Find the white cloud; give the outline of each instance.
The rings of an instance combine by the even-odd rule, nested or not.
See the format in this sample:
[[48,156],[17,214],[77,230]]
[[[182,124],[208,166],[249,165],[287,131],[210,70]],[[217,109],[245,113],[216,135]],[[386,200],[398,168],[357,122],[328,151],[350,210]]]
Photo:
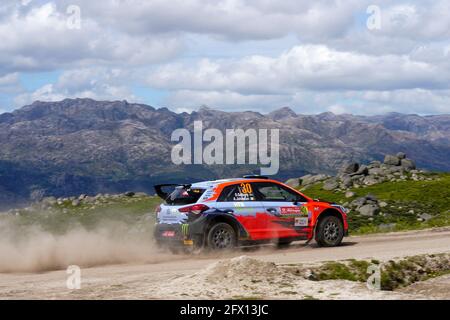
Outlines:
[[[449,112],[450,60],[450,2],[446,0],[403,0],[394,2],[385,0],[314,1],[298,0],[277,1],[273,0],[172,0],[113,0],[95,1],[89,0],[25,1],[3,0],[0,5],[0,94],[16,95],[15,102],[18,106],[37,100],[58,100],[68,97],[89,97],[99,99],[140,99],[133,95],[133,85],[148,86],[150,90],[165,92],[167,106],[179,110],[192,110],[203,103],[229,110],[249,109],[267,111],[286,105],[292,105],[298,112],[309,113],[324,111],[366,113],[393,111],[428,113]],[[24,93],[19,80],[22,72],[52,70],[62,74],[57,81],[42,86],[36,90]],[[381,30],[368,30],[365,24],[367,5],[378,5],[381,10]],[[81,12],[81,29],[68,29],[66,8],[70,5],[79,5]]]
[[434,113],[450,113],[450,89],[442,90],[411,89],[413,90],[374,91],[369,91],[360,95],[363,100],[368,104],[390,106],[391,111],[399,111],[407,113],[417,113],[421,114]]
[[334,50],[322,45],[304,45],[295,47],[275,58],[260,56],[251,56],[238,60],[224,60],[212,61],[206,58],[193,66],[178,64],[169,64],[158,69],[150,75],[148,81],[151,86],[181,90],[226,90],[238,92],[244,94],[282,94],[293,93],[300,89],[315,90],[381,90],[415,88],[431,88],[448,86],[450,78],[449,74],[429,63],[413,60],[407,56],[384,55],[376,56]]
[[226,91],[205,91],[183,90],[179,90],[170,95],[166,101],[166,104],[172,106],[177,106],[173,109],[177,112],[190,112],[191,111],[197,110],[199,106],[204,105],[215,108],[231,111],[236,111],[249,110],[265,112],[269,110],[293,101],[290,96],[276,95],[244,95],[236,92]]
[[19,95],[15,98],[15,104],[19,107],[37,100],[42,101],[58,101],[67,98],[90,98],[100,100],[120,100],[139,101],[139,98],[132,93],[129,87],[125,85],[129,76],[128,72],[119,69],[91,68],[70,70],[63,73],[55,84],[47,84],[30,93],[26,93]]
[[16,85],[19,81],[19,74],[17,73],[11,73],[2,76],[1,74],[0,77],[0,87],[12,85]]
[[[299,34],[303,39],[318,38],[326,38],[343,33],[353,24],[352,12],[357,8],[361,8],[360,1],[355,0],[343,1],[328,1],[322,0],[314,1],[286,0],[282,2],[276,1],[220,0],[213,1],[203,0],[174,0],[170,1],[160,0],[145,1],[139,0],[116,1],[112,0],[100,1],[80,0],[75,2],[80,5],[85,15],[97,18],[102,24],[115,28],[119,28],[132,34],[141,33],[186,33],[207,34],[229,40],[268,39],[279,38],[291,33]],[[64,0],[64,6],[75,1]]]
[[395,112],[425,114],[450,113],[450,90],[402,89],[404,90],[378,91],[353,91],[349,90],[339,91],[324,91],[319,94],[315,91],[303,90],[291,95],[244,95],[236,92],[208,91],[195,91],[185,90],[175,91],[166,101],[167,105],[180,106],[176,112],[197,110],[200,106],[205,104],[211,107],[222,109],[229,111],[250,110],[266,113],[283,106],[289,106],[298,113],[311,114],[329,111],[337,114],[348,113],[368,115],[382,114],[388,112]]
[[447,40],[450,36],[450,2],[446,0],[397,2],[388,6],[381,6],[381,18],[382,23],[380,33],[389,35],[393,37],[401,37],[411,39],[415,41],[422,40]]
[[11,73],[3,75],[0,74],[0,93],[7,94],[12,94],[17,93],[23,90],[21,86],[19,78],[19,74],[16,72],[12,73]]
[[69,29],[67,23],[69,17],[65,11],[58,11],[55,3],[47,3],[42,5],[31,6],[31,4],[25,9],[17,7],[0,20],[0,36],[2,49],[0,53],[0,69],[21,71],[25,70],[41,70],[63,68],[74,65],[113,64],[132,65],[165,61],[176,55],[182,47],[182,43],[178,38],[167,36],[155,36],[145,35],[135,36],[116,30],[111,30],[98,24],[95,20],[82,17],[82,29]]

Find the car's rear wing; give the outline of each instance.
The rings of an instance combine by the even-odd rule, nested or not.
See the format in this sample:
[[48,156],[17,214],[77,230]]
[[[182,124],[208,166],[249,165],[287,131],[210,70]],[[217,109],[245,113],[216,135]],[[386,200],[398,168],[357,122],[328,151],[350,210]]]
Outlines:
[[191,186],[190,184],[161,184],[159,185],[154,185],[154,188],[157,195],[164,200],[168,200],[167,199],[171,192],[165,192],[164,193],[163,188],[168,187],[175,187],[173,188],[179,187],[183,187],[187,188]]

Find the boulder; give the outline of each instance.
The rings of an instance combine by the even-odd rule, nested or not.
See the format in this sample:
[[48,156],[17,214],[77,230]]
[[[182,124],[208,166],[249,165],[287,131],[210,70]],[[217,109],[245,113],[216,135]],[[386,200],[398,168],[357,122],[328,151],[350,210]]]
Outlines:
[[363,206],[366,202],[366,198],[364,197],[360,197],[354,200],[350,203],[350,206],[355,207],[359,207]]
[[373,176],[369,175],[364,178],[363,184],[366,185],[373,185],[378,183],[378,181],[375,176]]
[[357,209],[357,210],[361,215],[366,216],[370,216],[370,217],[375,215],[379,212],[380,208],[377,205],[373,204],[365,204]]
[[376,168],[371,168],[368,170],[368,174],[371,175],[385,175],[386,173],[383,169],[379,167],[374,167]]
[[369,171],[369,168],[365,165],[361,165],[356,172],[351,174],[352,175],[367,175]]
[[86,196],[83,200],[84,202],[90,204],[94,203],[96,199],[95,198],[90,196]]
[[312,174],[308,174],[303,176],[299,178],[298,178],[301,185],[303,185],[308,184],[305,182],[309,182],[309,181],[313,176]]
[[387,169],[389,173],[391,173],[400,172],[400,173],[404,171],[404,168],[401,166],[391,166],[391,167]]
[[329,179],[324,182],[323,189],[326,190],[330,191],[335,189],[339,187],[339,183],[334,179]]
[[379,168],[381,166],[381,162],[379,161],[371,161],[369,165],[370,168]]
[[381,201],[381,203],[380,201],[378,205],[381,207],[379,208],[383,208],[387,206],[389,204],[383,201]]
[[406,158],[406,154],[402,152],[398,152],[396,155],[397,158],[402,159]]
[[351,176],[352,181],[357,181],[362,179],[365,177],[362,175],[353,175],[355,176]]
[[72,206],[79,206],[80,204],[80,200],[76,199],[75,198],[72,202]]
[[293,188],[295,188],[299,187],[301,183],[300,184],[300,179],[298,178],[292,178],[288,180],[284,183]]
[[325,174],[309,175],[311,174],[303,176],[299,179],[301,180],[301,185],[307,185],[315,183],[326,179],[330,177],[329,176]]
[[347,191],[345,194],[346,199],[347,198],[351,198],[355,196],[356,194],[356,193],[351,191]]
[[416,169],[416,166],[414,161],[406,158],[401,160],[401,167],[407,170],[412,170]]
[[44,197],[42,200],[43,203],[49,205],[55,205],[57,203],[57,199],[55,197],[51,196],[49,197]]
[[422,219],[423,221],[427,221],[431,219],[432,217],[433,219],[433,216],[429,214],[425,213],[421,214],[420,213],[419,218]]
[[346,188],[348,188],[352,186],[353,184],[352,177],[351,179],[350,175],[346,174],[341,177],[341,179],[342,185]]
[[347,163],[341,168],[340,172],[350,174],[357,172],[359,168],[359,164],[357,163]]
[[391,155],[386,155],[384,159],[384,164],[389,165],[396,166],[400,165],[400,160],[397,156]]
[[370,200],[377,201],[377,197],[374,195],[370,193],[365,196],[366,200]]

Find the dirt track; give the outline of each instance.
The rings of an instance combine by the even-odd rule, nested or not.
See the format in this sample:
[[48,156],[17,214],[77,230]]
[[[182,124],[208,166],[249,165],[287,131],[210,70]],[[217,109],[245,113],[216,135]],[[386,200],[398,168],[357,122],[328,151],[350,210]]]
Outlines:
[[[383,260],[398,257],[429,253],[450,252],[450,228],[445,229],[345,238],[342,246],[335,248],[318,248],[314,243],[305,247],[302,243],[294,244],[286,249],[275,249],[270,246],[254,249],[242,249],[235,253],[219,256],[174,256],[161,253],[154,263],[126,264],[82,268],[82,287],[78,290],[70,290],[66,288],[67,275],[65,270],[29,274],[19,273],[0,274],[0,298],[5,299],[29,298],[34,299],[86,299],[143,298],[150,299],[173,298],[208,298],[261,296],[267,298],[299,298],[288,290],[283,294],[264,294],[259,291],[269,288],[247,286],[241,283],[235,288],[229,288],[229,294],[219,297],[214,290],[217,286],[207,287],[201,285],[199,279],[210,279],[213,271],[220,267],[221,263],[209,268],[216,261],[244,255],[264,261],[278,264],[309,263],[330,260],[373,258]],[[304,297],[311,292],[318,298],[369,298],[398,299],[412,297],[398,293],[368,293],[363,284],[331,281],[320,282],[317,288],[317,282],[308,281],[299,283],[293,292],[298,292],[299,297]],[[290,281],[285,274],[282,279],[274,276],[274,281]],[[450,292],[450,288],[440,286],[440,292]],[[267,264],[258,269],[262,272],[271,266]],[[432,297],[428,292],[427,296],[416,295],[415,298],[422,298]],[[333,292],[336,286],[340,286],[339,293]],[[443,286],[450,286],[446,277]],[[415,292],[405,291],[410,295]],[[207,269],[209,273],[201,273]],[[225,280],[217,280],[219,284]]]

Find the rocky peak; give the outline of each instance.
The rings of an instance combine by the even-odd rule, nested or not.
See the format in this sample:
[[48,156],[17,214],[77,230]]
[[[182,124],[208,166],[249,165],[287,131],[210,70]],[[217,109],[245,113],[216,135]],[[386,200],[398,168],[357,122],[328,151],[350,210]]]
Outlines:
[[274,120],[278,120],[290,118],[296,118],[298,115],[289,107],[282,107],[282,108],[275,110],[269,113],[268,116]]

